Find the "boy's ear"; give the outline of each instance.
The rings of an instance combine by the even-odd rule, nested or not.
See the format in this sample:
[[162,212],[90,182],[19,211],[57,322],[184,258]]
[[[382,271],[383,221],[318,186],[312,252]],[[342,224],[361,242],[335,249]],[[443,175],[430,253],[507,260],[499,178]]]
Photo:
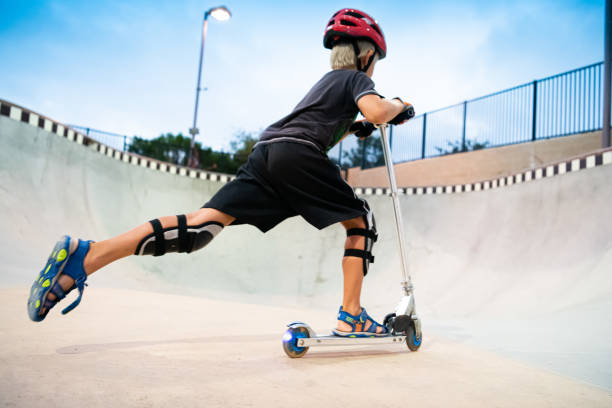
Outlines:
[[366,64],[375,52],[375,50],[368,50],[367,54],[361,58],[362,64],[362,66]]

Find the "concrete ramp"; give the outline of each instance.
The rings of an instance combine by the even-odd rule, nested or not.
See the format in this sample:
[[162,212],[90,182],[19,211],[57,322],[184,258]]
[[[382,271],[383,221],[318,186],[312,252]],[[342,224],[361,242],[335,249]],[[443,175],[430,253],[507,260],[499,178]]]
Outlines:
[[[417,306],[424,322],[424,346],[417,354],[395,347],[310,351],[303,360],[288,360],[282,352],[280,341],[285,323],[295,320],[309,321],[317,331],[331,328],[341,296],[341,258],[345,232],[338,225],[319,232],[298,218],[290,219],[265,235],[248,226],[229,227],[206,248],[198,253],[124,259],[93,275],[81,306],[66,317],[54,310],[40,325],[28,321],[25,305],[29,286],[56,239],[64,233],[95,240],[107,238],[157,216],[188,212],[199,207],[220,188],[226,177],[196,173],[107,149],[56,126],[24,116],[25,110],[3,103],[0,119],[0,253],[4,264],[0,273],[0,329],[4,335],[0,355],[0,404],[21,406],[90,405],[166,406],[172,400],[179,406],[198,406],[204,397],[210,406],[266,406],[340,403],[343,397],[353,405],[396,406],[410,401],[425,406],[612,406],[612,218],[610,214],[612,199],[612,152],[604,152],[528,176],[500,182],[468,188],[409,189],[401,198],[411,271],[416,288]],[[390,197],[373,190],[366,197],[375,212],[381,237],[375,248],[376,262],[367,278],[362,303],[379,319],[399,301],[399,262]],[[82,389],[71,399],[74,388],[62,384],[82,381]],[[360,399],[353,395],[356,387],[369,390]],[[114,380],[124,372],[130,375],[121,382]]]

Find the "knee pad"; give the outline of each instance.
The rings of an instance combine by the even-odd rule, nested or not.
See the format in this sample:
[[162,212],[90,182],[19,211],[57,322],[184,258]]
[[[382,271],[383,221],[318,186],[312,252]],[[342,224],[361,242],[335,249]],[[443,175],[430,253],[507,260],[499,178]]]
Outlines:
[[349,249],[345,249],[344,256],[349,256],[362,258],[363,262],[363,273],[365,277],[368,272],[370,263],[374,263],[374,257],[372,253],[373,246],[378,237],[374,216],[369,206],[364,199],[364,206],[367,210],[367,214],[363,216],[366,228],[353,228],[347,230],[347,236],[352,236],[356,235],[365,237],[364,250],[351,248]]
[[221,223],[215,221],[211,221],[195,226],[187,226],[186,215],[177,215],[178,224],[176,227],[162,228],[161,222],[157,219],[149,221],[153,228],[153,232],[142,239],[136,248],[135,255],[147,255],[160,256],[169,252],[188,253],[202,248],[208,244],[224,227]]

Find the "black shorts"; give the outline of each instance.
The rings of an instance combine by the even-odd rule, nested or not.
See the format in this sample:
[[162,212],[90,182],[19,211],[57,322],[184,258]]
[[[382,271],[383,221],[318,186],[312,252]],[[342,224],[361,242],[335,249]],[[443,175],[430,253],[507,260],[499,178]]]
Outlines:
[[316,228],[322,229],[332,224],[368,214],[365,201],[357,197],[351,187],[342,179],[339,168],[328,157],[313,146],[294,142],[277,142],[257,145],[249,157],[247,163],[240,168],[235,179],[221,188],[203,207],[216,209],[237,219],[231,225],[244,224],[254,225],[265,233],[287,218],[299,215]]

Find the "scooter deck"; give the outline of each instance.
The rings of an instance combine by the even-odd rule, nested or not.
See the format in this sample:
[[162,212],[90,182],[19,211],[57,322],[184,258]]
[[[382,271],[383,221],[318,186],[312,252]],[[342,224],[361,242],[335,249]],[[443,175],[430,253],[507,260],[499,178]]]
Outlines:
[[406,341],[406,335],[392,335],[376,337],[343,337],[331,335],[318,335],[314,337],[302,338],[298,338],[296,342],[298,347],[336,346],[351,345],[363,345],[386,344],[401,343]]

